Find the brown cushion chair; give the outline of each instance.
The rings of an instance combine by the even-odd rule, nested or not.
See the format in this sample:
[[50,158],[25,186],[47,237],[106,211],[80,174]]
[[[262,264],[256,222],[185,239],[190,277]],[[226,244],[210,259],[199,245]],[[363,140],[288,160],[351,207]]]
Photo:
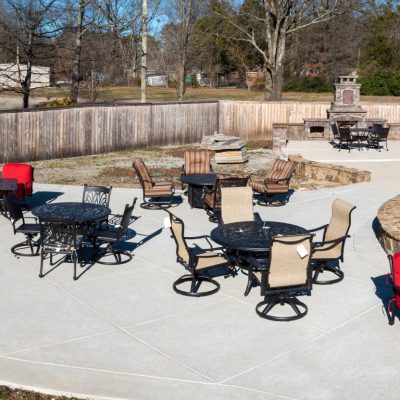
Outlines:
[[253,195],[251,187],[247,186],[243,187],[221,187],[221,222],[225,224],[239,222],[254,221],[255,217],[253,207]]
[[214,184],[211,189],[207,188],[204,189],[204,202],[205,208],[211,222],[217,222],[219,218],[219,215],[221,207],[221,188],[226,187],[243,187],[247,186],[250,178],[249,175],[241,174],[237,175],[223,174],[216,174],[216,179]]
[[[336,199],[332,205],[332,215],[329,224],[310,230],[308,232],[315,232],[322,231],[322,241],[313,243],[313,252],[312,259],[315,271],[313,278],[313,283],[318,284],[330,284],[338,282],[342,280],[344,276],[344,272],[337,267],[327,264],[331,261],[343,261],[344,249],[346,239],[350,237],[348,234],[351,224],[351,214],[356,207],[349,203],[340,199]],[[329,280],[318,280],[319,275],[325,271],[329,271],[337,277]]]
[[174,200],[175,188],[172,179],[167,180],[165,179],[158,181],[154,181],[149,172],[143,160],[141,159],[134,160],[133,166],[137,175],[143,191],[143,203],[140,204],[141,207],[147,209],[163,209],[171,206]]
[[[287,203],[289,199],[289,185],[291,177],[294,171],[294,163],[291,161],[276,159],[268,172],[264,181],[262,182],[256,181],[252,181],[250,185],[254,192],[262,194],[264,198],[256,203],[262,205],[283,205]],[[275,195],[285,195],[279,197]]]
[[[184,230],[184,222],[166,209],[169,215],[171,226],[171,232],[176,244],[176,248],[177,262],[183,265],[187,269],[189,273],[184,275],[174,282],[173,288],[176,293],[187,296],[199,297],[214,294],[220,289],[220,284],[216,281],[204,275],[209,269],[218,267],[229,268],[233,268],[228,260],[223,253],[218,253],[214,250],[224,250],[221,248],[216,248],[212,246],[208,236],[185,237]],[[206,239],[210,246],[209,250],[190,249],[186,241],[188,239]],[[205,291],[199,292],[202,281],[212,285],[211,289]],[[190,290],[184,290],[181,285],[190,281]]]
[[[250,258],[250,263],[249,276],[254,278],[259,282],[261,289],[261,295],[266,298],[256,306],[256,311],[259,316],[266,319],[277,321],[289,321],[301,318],[306,315],[308,310],[306,305],[298,300],[296,295],[305,293],[309,295],[312,288],[312,276],[310,263],[312,250],[312,234],[301,235],[279,236],[273,238],[269,258],[265,260]],[[278,304],[282,306],[289,305],[295,313],[287,315],[272,314],[271,311]],[[304,254],[300,254],[299,250],[300,246],[304,250]]]
[[[184,152],[184,163],[182,166],[181,176],[183,175],[198,174],[207,174],[212,172],[211,157],[211,152],[208,150],[188,150]],[[184,187],[183,182],[182,184],[182,190]]]

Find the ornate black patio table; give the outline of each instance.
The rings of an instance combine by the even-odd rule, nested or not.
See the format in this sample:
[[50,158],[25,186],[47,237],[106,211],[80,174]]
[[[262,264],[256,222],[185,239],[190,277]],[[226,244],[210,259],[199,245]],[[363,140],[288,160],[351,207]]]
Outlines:
[[204,208],[204,203],[203,199],[204,191],[204,187],[212,187],[216,180],[216,174],[212,173],[208,174],[193,174],[183,175],[181,178],[182,183],[188,184],[188,201],[191,207],[198,208]]
[[285,235],[302,234],[307,233],[307,230],[297,225],[287,223],[271,221],[252,221],[250,222],[242,222],[227,224],[223,224],[213,229],[210,235],[212,240],[219,244],[223,247],[230,250],[235,250],[243,252],[269,252],[273,237],[280,235]]
[[32,210],[32,214],[40,218],[63,220],[80,224],[85,224],[94,223],[97,221],[103,220],[112,212],[109,208],[101,205],[88,203],[74,202],[59,202],[55,203],[51,203],[42,205],[37,207]]

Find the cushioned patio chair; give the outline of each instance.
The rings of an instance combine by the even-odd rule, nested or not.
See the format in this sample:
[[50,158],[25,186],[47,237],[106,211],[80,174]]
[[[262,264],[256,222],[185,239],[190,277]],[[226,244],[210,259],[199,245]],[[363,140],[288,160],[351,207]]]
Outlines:
[[[259,316],[266,319],[277,321],[290,321],[304,317],[307,313],[308,309],[306,305],[298,300],[296,296],[300,294],[310,294],[312,287],[312,276],[310,263],[312,248],[312,235],[293,235],[287,236],[274,237],[271,246],[269,259],[263,261],[259,259],[250,258],[250,264],[249,275],[254,278],[259,282],[261,289],[261,295],[265,297],[264,301],[257,304],[256,311]],[[278,305],[282,306],[289,305],[295,314],[288,314],[282,315],[270,312]]]
[[285,204],[288,202],[290,193],[289,190],[289,184],[296,165],[291,161],[276,159],[271,168],[267,173],[266,177],[263,182],[253,181],[249,184],[254,192],[261,194],[264,198],[258,201],[257,204],[267,206],[271,205],[276,206],[280,206]]
[[400,252],[398,252],[393,255],[389,255],[390,268],[391,272],[388,276],[390,284],[392,285],[393,291],[393,297],[389,300],[388,304],[388,308],[389,324],[392,325],[394,324],[397,311],[400,309]]
[[225,224],[239,222],[250,221],[254,221],[255,217],[253,207],[253,193],[251,187],[248,186],[244,187],[221,187],[221,222]]
[[175,187],[172,179],[156,181],[151,177],[147,168],[143,160],[141,159],[134,160],[133,166],[137,175],[143,191],[143,203],[140,204],[141,207],[147,209],[161,209],[170,207],[174,200]]
[[217,222],[220,216],[221,204],[221,189],[227,187],[247,187],[250,177],[247,175],[242,174],[238,175],[220,174],[216,174],[216,179],[214,184],[212,188],[204,188],[204,205],[207,213],[211,222]]
[[[308,232],[315,232],[322,231],[322,241],[313,243],[313,251],[312,260],[314,267],[313,283],[318,284],[332,284],[340,281],[344,278],[344,274],[342,270],[335,266],[329,265],[329,262],[336,261],[343,261],[344,255],[344,251],[346,239],[350,237],[348,234],[351,224],[351,214],[356,207],[349,203],[340,199],[336,199],[332,205],[332,215],[329,224],[310,230]],[[319,280],[319,275],[326,271],[330,272],[336,277],[328,280]]]
[[122,242],[126,235],[130,224],[133,211],[137,198],[134,198],[132,205],[126,204],[121,220],[118,225],[109,225],[103,228],[97,229],[90,233],[90,236],[94,241],[96,245],[97,241],[107,244],[104,248],[98,247],[97,248],[96,262],[100,264],[115,265],[126,263],[132,259],[132,255],[129,251],[125,251],[117,248],[118,243]]
[[[164,210],[169,213],[171,227],[170,227],[172,235],[176,244],[176,248],[177,262],[183,265],[188,272],[173,283],[173,288],[176,293],[187,296],[200,297],[215,294],[220,288],[220,284],[213,279],[204,275],[208,270],[219,267],[226,268],[232,268],[228,260],[223,253],[217,253],[216,250],[224,250],[212,246],[208,236],[204,235],[203,236],[189,237],[185,236],[183,221],[167,210]],[[190,248],[186,240],[205,239],[209,245],[209,249]],[[198,292],[203,282],[213,286],[209,290]],[[181,285],[187,283],[191,284],[189,290],[185,290]]]
[[[37,256],[39,253],[39,244],[32,239],[40,233],[40,226],[38,223],[36,218],[24,216],[21,206],[17,201],[16,195],[9,195],[4,198],[4,203],[13,227],[14,234],[20,233],[25,234],[26,240],[13,246],[11,249],[12,253],[19,256]],[[26,219],[33,219],[35,223],[27,223]],[[23,250],[28,249],[28,253]],[[16,223],[20,223],[18,227]]]
[[17,181],[17,189],[16,196],[18,200],[22,200],[27,196],[32,196],[33,190],[33,180],[34,168],[30,164],[16,163],[8,163],[3,165],[1,178],[16,179]]
[[[207,150],[188,150],[184,152],[184,164],[182,165],[181,176],[185,175],[194,174],[207,174],[212,172],[211,157],[211,152]],[[184,185],[182,182],[182,189],[184,189]]]

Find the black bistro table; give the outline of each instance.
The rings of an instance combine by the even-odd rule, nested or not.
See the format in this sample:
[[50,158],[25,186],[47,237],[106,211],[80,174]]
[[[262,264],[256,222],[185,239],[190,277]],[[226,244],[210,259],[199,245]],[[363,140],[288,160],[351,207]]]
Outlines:
[[181,176],[181,182],[188,185],[188,202],[192,208],[204,208],[204,199],[203,201],[205,187],[211,187],[215,184],[216,178],[216,174],[212,173],[207,174],[190,174]]
[[[227,250],[236,251],[235,260],[237,266],[245,271],[249,267],[248,258],[253,257],[260,259],[268,259],[273,237],[280,235],[287,235],[304,234],[308,233],[306,229],[296,225],[287,223],[272,221],[251,221],[247,222],[240,222],[221,225],[213,229],[210,235],[212,240],[219,244]],[[248,273],[248,280],[244,295],[247,296],[251,289],[253,282],[252,277]],[[260,264],[264,267],[257,270],[265,270],[269,265],[265,263]]]
[[51,203],[42,205],[37,207],[32,210],[32,215],[45,219],[56,219],[59,221],[73,222],[77,224],[82,224],[82,225],[94,223],[105,219],[111,212],[110,208],[101,205],[88,203],[76,202],[59,202],[55,203]]

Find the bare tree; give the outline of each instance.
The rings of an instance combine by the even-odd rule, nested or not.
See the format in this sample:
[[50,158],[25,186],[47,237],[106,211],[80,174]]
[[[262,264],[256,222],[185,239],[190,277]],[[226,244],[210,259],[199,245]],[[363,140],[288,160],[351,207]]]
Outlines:
[[280,100],[282,96],[283,76],[283,69],[287,38],[293,33],[310,26],[331,19],[337,15],[347,12],[353,7],[353,0],[246,0],[238,6],[238,2],[231,0],[231,11],[223,15],[236,29],[237,34],[232,39],[245,42],[254,47],[263,59],[266,76],[264,100]]
[[141,66],[141,102],[144,103],[146,102],[146,90],[147,68],[147,47],[148,25],[148,4],[147,0],[142,0],[142,43]]
[[58,31],[56,20],[57,22],[58,12],[54,6],[57,0],[4,0],[0,6],[0,45],[12,62],[8,67],[2,69],[1,73],[3,80],[2,89],[8,89],[22,94],[23,98],[23,108],[29,108],[29,99],[32,88],[32,71],[34,62],[40,60],[41,64],[48,56],[51,45],[51,40]]

